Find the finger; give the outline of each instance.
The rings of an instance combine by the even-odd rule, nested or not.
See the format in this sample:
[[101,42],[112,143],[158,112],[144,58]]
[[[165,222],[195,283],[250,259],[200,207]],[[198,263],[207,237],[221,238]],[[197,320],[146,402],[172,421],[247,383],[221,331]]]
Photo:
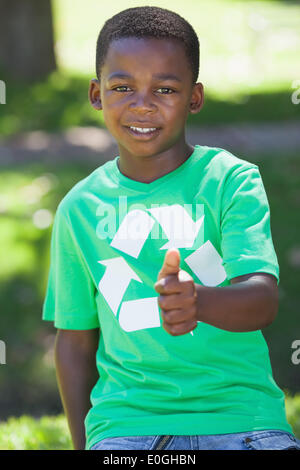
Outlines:
[[166,324],[168,323],[163,323],[163,327],[167,332],[173,336],[177,336],[189,333],[194,330],[197,326],[197,322],[198,321],[194,320],[189,322],[184,322],[172,325]]
[[164,310],[181,309],[189,309],[195,306],[195,297],[193,296],[188,296],[183,293],[178,293],[180,294],[172,294],[160,295],[157,299],[159,307]]
[[165,310],[161,310],[162,316],[163,321],[168,324],[172,325],[188,321],[195,320],[196,318],[196,310],[192,308],[193,309],[186,310],[178,309],[174,309],[166,311]]
[[154,287],[157,292],[163,294],[167,294],[185,292],[192,292],[194,289],[194,281],[192,277],[187,272],[183,270],[179,270],[178,274],[176,275],[173,274],[165,276],[154,284]]
[[172,248],[167,251],[167,252],[164,259],[163,265],[158,275],[158,281],[164,277],[165,277],[170,274],[176,274],[179,272],[180,268],[180,254],[177,248]]
[[184,289],[178,279],[178,275],[172,274],[161,279],[154,284],[154,287],[157,292],[161,294],[170,294],[181,293]]

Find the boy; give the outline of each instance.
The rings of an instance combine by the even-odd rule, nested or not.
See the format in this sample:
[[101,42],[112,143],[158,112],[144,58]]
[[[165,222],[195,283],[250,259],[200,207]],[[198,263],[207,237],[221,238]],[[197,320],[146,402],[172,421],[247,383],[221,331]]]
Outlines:
[[118,143],[119,155],[98,168],[74,186],[59,204],[54,223],[51,246],[51,265],[43,315],[44,320],[52,320],[57,328],[55,354],[58,382],[75,449],[277,449],[300,448],[286,419],[283,393],[273,380],[267,347],[260,329],[270,324],[277,313],[278,265],[271,238],[268,202],[257,166],[234,156],[225,150],[198,145],[194,148],[185,141],[185,124],[189,113],[198,113],[203,105],[203,85],[197,82],[199,63],[199,43],[193,27],[177,14],[157,7],[140,7],[124,10],[106,22],[98,37],[96,59],[97,79],[90,82],[89,96],[92,106],[103,113],[106,126]]

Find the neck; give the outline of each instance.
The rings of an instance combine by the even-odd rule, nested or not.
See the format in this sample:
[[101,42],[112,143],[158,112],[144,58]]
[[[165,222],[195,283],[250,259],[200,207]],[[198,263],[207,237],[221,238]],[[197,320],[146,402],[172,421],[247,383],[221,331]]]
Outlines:
[[159,178],[173,171],[182,164],[190,157],[194,150],[193,147],[185,142],[184,143],[171,148],[158,154],[153,155],[141,156],[129,154],[126,150],[119,148],[119,154],[120,156],[118,166],[121,173],[127,177],[136,181],[146,183],[150,183]]

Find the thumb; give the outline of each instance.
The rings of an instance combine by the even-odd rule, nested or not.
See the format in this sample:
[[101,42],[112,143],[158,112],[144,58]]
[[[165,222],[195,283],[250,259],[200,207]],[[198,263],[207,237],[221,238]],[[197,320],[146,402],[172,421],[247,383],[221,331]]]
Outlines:
[[164,259],[163,265],[159,273],[158,277],[158,281],[164,277],[171,274],[177,274],[180,270],[180,254],[177,248],[172,248],[167,251],[167,252]]

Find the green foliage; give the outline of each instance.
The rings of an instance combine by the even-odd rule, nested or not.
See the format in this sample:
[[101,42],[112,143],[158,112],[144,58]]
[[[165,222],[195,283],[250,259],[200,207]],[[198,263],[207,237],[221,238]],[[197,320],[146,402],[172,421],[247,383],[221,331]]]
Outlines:
[[[102,111],[97,111],[93,109],[88,100],[88,92],[89,82],[91,77],[85,76],[67,75],[62,72],[54,72],[47,80],[30,85],[21,84],[7,77],[7,92],[5,112],[0,115],[0,135],[7,138],[17,133],[35,130],[41,130],[51,132],[61,132],[73,126],[90,126],[105,127]],[[205,87],[205,103],[199,114],[189,116],[188,124],[195,125],[214,125],[247,122],[258,122],[299,119],[299,111],[297,106],[292,105],[291,97],[292,90],[288,90],[268,92],[254,92],[250,90],[240,95],[221,98],[213,95]]]
[[298,155],[277,157],[271,155],[263,159],[255,159],[258,163],[270,204],[272,237],[277,255],[280,269],[279,298],[279,309],[275,321],[268,327],[262,330],[267,341],[269,348],[274,377],[281,388],[285,388],[294,393],[299,392],[299,366],[292,364],[291,357],[293,350],[291,346],[294,340],[299,339],[299,313],[300,295],[299,291],[300,275],[300,264],[299,259],[300,247],[299,243],[300,223],[300,218],[294,215],[299,213],[300,205],[300,160]]
[[[210,92],[221,99],[226,97],[230,100],[239,95],[291,89],[291,81],[299,78],[299,55],[300,9],[299,2],[272,2],[236,0],[174,0],[148,0],[147,4],[170,9],[180,14],[190,22],[198,35],[200,43],[200,68],[199,79]],[[117,0],[112,3],[89,0],[89,11],[92,12],[87,21],[82,21],[86,16],[86,3],[79,0],[53,0],[55,24],[56,49],[61,67],[66,71],[95,76],[95,58],[96,40],[99,32],[106,20],[123,9],[134,6],[142,6],[146,3],[142,0],[131,0],[126,4],[121,0]]]
[[1,365],[0,384],[1,393],[0,414],[2,420],[11,415],[19,415],[25,412],[38,416],[42,413],[58,414],[61,410],[56,382],[53,360],[53,348],[55,329],[48,323],[41,321],[42,304],[46,288],[49,264],[49,253],[51,230],[51,225],[58,204],[68,190],[82,177],[92,169],[87,167],[83,168],[77,164],[62,166],[58,169],[50,166],[45,167],[40,164],[26,164],[15,167],[3,168],[0,174],[1,193],[0,198],[1,226],[0,231],[0,300],[2,307],[0,318],[1,339],[6,343],[6,365]]
[[286,396],[286,408],[287,418],[289,422],[293,429],[295,435],[299,440],[300,438],[300,394],[295,395],[294,397],[288,394]]
[[38,420],[28,416],[23,416],[19,418],[10,418],[6,423],[0,423],[0,450],[70,450],[73,448],[66,420],[62,414],[56,417],[45,416]]
[[[281,2],[252,2],[225,0],[185,0],[165,0],[160,2],[161,7],[172,9],[185,17],[197,31],[200,41],[200,65],[199,80],[204,84],[205,104],[199,115],[190,115],[189,123],[207,125],[234,122],[256,122],[299,119],[299,107],[291,104],[291,95],[299,86],[295,84],[300,77],[299,59],[300,6]],[[6,105],[1,107],[0,124],[0,136],[10,136],[17,132],[41,129],[45,131],[60,131],[72,126],[104,126],[102,113],[94,110],[88,100],[89,81],[96,76],[94,68],[97,36],[105,21],[114,14],[125,8],[122,0],[116,0],[113,4],[90,0],[88,21],[82,21],[86,16],[86,3],[78,0],[53,0],[56,49],[59,69],[43,81],[30,85],[17,81],[17,77],[7,77],[4,70],[0,70],[0,79],[6,82]],[[144,2],[134,1],[135,6],[142,6]]]
[[101,125],[101,119],[102,115],[93,110],[88,101],[88,93],[89,79],[80,77],[66,75],[58,72],[53,72],[46,80],[29,85],[25,83],[20,83],[11,77],[6,77],[2,74],[3,79],[7,84],[6,88],[7,92],[5,110],[0,117],[0,134],[4,137],[10,136],[17,133],[42,129],[49,132],[62,131],[71,126],[86,125]]

